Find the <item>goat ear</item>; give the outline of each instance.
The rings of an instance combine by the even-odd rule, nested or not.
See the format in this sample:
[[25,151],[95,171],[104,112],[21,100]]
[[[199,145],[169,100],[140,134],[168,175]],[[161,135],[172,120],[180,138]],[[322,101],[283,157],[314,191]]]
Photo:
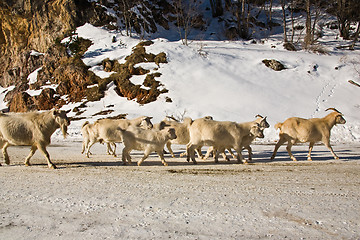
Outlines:
[[168,125],[163,121],[161,121],[159,125],[160,126],[159,129],[160,130],[164,129],[166,126],[170,126]]
[[53,115],[56,116],[59,114],[59,113],[57,109],[53,109],[52,112]]

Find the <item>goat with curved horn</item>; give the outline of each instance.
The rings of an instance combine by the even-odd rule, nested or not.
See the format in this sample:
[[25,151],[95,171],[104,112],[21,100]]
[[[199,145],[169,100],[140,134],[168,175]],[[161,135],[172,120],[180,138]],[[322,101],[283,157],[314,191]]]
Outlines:
[[341,112],[334,108],[328,108],[324,111],[332,110],[338,113],[343,114]]
[[291,146],[299,142],[310,142],[309,151],[307,157],[311,162],[311,152],[315,143],[321,141],[323,142],[325,146],[329,149],[335,159],[340,159],[334,152],[330,144],[330,139],[331,129],[337,124],[345,124],[346,120],[343,118],[343,114],[334,108],[329,108],[326,110],[331,110],[335,111],[328,114],[328,115],[322,118],[314,118],[306,119],[295,117],[289,118],[282,123],[277,123],[275,126],[276,129],[280,129],[279,135],[280,139],[276,145],[273,153],[271,159],[275,158],[277,151],[280,146],[286,142],[288,142],[287,148],[286,148],[290,157],[294,162],[296,159],[291,152]]

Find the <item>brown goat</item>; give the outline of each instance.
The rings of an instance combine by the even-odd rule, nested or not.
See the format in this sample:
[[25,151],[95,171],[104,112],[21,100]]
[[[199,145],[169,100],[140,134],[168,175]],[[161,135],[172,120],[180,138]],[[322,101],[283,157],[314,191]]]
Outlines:
[[287,148],[286,148],[290,157],[294,162],[296,159],[293,155],[291,151],[291,146],[299,142],[310,142],[309,147],[309,152],[307,156],[308,160],[311,161],[311,152],[316,141],[317,142],[322,141],[325,145],[331,152],[335,159],[339,159],[337,155],[334,152],[330,144],[330,132],[333,126],[337,124],[345,124],[346,120],[343,118],[343,114],[334,108],[327,108],[326,110],[332,110],[334,111],[322,118],[314,118],[306,119],[295,117],[289,118],[282,123],[277,123],[275,126],[276,129],[280,129],[279,135],[280,139],[276,145],[273,153],[271,158],[272,160],[275,158],[277,151],[280,146],[286,142],[288,142]]

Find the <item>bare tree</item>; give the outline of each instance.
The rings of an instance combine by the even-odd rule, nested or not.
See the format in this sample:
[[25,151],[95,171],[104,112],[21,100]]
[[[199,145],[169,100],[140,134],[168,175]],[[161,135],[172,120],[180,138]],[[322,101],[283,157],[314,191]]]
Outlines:
[[290,8],[291,24],[291,35],[290,42],[292,43],[294,42],[295,30],[294,15],[294,0],[290,0]]
[[347,6],[347,2],[349,1],[343,0],[337,0],[337,11],[336,11],[339,27],[340,32],[340,36],[344,38],[345,39],[349,39],[349,34],[350,26],[351,22],[349,20],[347,16],[348,16],[349,7]]
[[331,0],[328,9],[327,7],[327,11],[336,16],[337,18],[339,32],[341,37],[345,39],[351,39],[351,24],[360,22],[360,1],[358,0]]
[[174,2],[174,6],[176,14],[177,21],[176,23],[181,40],[184,45],[188,45],[188,38],[192,28],[198,20],[199,15],[200,17],[199,10],[199,6],[201,3],[201,1],[193,0],[175,0]]
[[[247,0],[240,0],[236,2],[235,2],[232,7],[233,12],[236,19],[238,35],[242,38],[246,39],[249,37],[249,33],[248,29],[249,25],[250,11],[249,5],[247,2]],[[246,13],[246,6],[248,6],[247,11]]]
[[312,43],[312,36],[311,25],[312,27],[311,20],[311,5],[310,0],[306,0],[305,6],[306,12],[306,24],[305,22],[306,30],[306,36],[305,34],[304,40],[305,48],[308,48]]
[[231,0],[224,0],[225,4],[225,9],[229,11],[231,10],[232,5]]
[[209,0],[210,2],[211,7],[212,11],[212,16],[214,17],[218,17],[223,15],[223,11],[222,0]]
[[285,4],[286,1],[285,0],[281,0],[282,13],[283,17],[283,39],[284,43],[287,43],[288,41],[287,36],[286,23],[286,19]]
[[133,11],[132,13],[131,8],[132,4],[131,1],[125,0],[121,0],[120,5],[121,3],[121,8],[123,15],[126,32],[126,35],[131,37],[132,29],[132,25]]
[[354,35],[353,42],[350,47],[351,50],[354,50],[355,45],[357,42],[359,37],[360,29],[360,19],[357,26],[357,29]]
[[273,0],[270,0],[269,3],[269,23],[271,23],[272,19],[272,8]]

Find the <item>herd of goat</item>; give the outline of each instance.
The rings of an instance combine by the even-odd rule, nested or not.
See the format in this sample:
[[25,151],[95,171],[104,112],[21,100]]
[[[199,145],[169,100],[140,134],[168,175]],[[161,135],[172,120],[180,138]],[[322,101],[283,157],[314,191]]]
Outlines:
[[[116,143],[123,142],[122,160],[123,164],[131,163],[131,150],[137,150],[144,151],[144,156],[136,163],[140,166],[150,153],[156,152],[165,166],[167,166],[164,156],[164,149],[165,145],[174,158],[174,153],[171,148],[171,144],[186,145],[186,153],[187,161],[192,160],[196,165],[195,151],[200,158],[206,159],[212,153],[216,163],[220,153],[225,159],[230,160],[225,153],[226,149],[240,163],[247,163],[241,153],[243,149],[247,149],[249,153],[249,162],[252,157],[251,144],[255,138],[264,138],[263,130],[270,127],[265,117],[257,115],[255,121],[239,123],[230,121],[216,121],[209,117],[196,119],[186,118],[181,122],[172,119],[164,120],[156,124],[151,124],[151,117],[144,116],[133,119],[103,119],[97,120],[93,123],[85,122],[81,130],[83,136],[82,153],[89,157],[91,153],[90,148],[95,142],[106,143],[108,153],[116,156]],[[50,144],[51,135],[60,127],[65,139],[70,121],[65,111],[53,109],[49,111],[21,113],[0,113],[0,143],[5,163],[10,164],[7,148],[12,145],[24,145],[31,146],[31,150],[25,161],[25,165],[30,165],[30,159],[38,148],[47,160],[49,168],[55,168],[45,147]],[[287,142],[286,148],[291,159],[297,161],[291,151],[291,146],[299,142],[310,142],[307,159],[311,161],[311,152],[315,143],[321,141],[331,152],[335,159],[339,159],[330,145],[330,133],[333,126],[337,124],[346,124],[343,114],[334,108],[327,108],[333,112],[322,118],[315,118],[305,119],[296,117],[288,118],[282,123],[276,123],[275,128],[280,130],[279,135],[280,139],[275,146],[271,159],[275,158],[278,148],[283,144]],[[201,151],[202,146],[209,146],[205,157]],[[235,156],[233,149],[237,152]]]

